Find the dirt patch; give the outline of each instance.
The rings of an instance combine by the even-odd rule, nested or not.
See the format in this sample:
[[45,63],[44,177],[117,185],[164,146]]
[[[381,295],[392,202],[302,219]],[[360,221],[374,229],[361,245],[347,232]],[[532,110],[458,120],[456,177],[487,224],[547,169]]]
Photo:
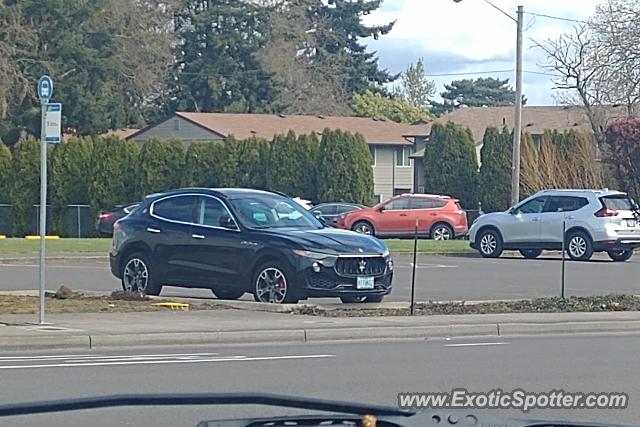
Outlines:
[[[151,300],[145,296],[136,295],[126,295],[121,292],[108,296],[87,296],[66,289],[55,293],[47,293],[45,303],[47,313],[86,313],[113,312],[117,313],[177,310],[184,310],[188,308],[179,304],[172,306],[165,301]],[[34,314],[39,312],[39,298],[34,296],[0,295],[0,314]],[[203,302],[189,303],[188,310],[210,310],[224,308],[219,304]],[[156,305],[159,303],[166,303],[163,305]]]
[[[559,297],[539,298],[528,300],[501,301],[473,303],[463,302],[422,302],[415,305],[414,315],[474,314],[529,313],[593,312],[626,311],[640,311],[640,296],[632,295],[608,295],[606,296],[574,297],[561,298]],[[329,309],[313,305],[306,305],[293,308],[292,313],[297,314],[330,317],[362,317],[385,316],[407,316],[411,314],[409,308],[402,308],[366,307],[366,305],[354,308],[333,308]]]

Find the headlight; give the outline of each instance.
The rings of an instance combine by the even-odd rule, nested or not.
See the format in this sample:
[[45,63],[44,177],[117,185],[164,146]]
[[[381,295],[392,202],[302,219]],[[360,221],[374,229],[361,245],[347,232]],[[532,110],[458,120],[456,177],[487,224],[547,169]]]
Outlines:
[[387,248],[382,254],[383,257],[386,258],[390,256],[390,252]]
[[297,255],[303,257],[304,257],[321,260],[324,259],[335,256],[336,255],[327,254],[319,252],[309,251],[297,249],[293,250],[293,252]]

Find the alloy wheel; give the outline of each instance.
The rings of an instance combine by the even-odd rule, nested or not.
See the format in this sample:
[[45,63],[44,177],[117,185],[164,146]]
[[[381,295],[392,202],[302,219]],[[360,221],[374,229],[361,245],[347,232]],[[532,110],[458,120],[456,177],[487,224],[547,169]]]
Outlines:
[[132,292],[136,291],[141,292],[145,292],[149,281],[149,271],[147,266],[144,261],[138,258],[132,258],[127,263],[124,269],[123,278],[124,287],[126,291]]
[[483,253],[488,255],[494,253],[497,247],[497,242],[496,237],[492,234],[488,233],[483,235],[480,242],[480,248]]
[[452,238],[450,229],[448,227],[444,226],[439,226],[434,230],[433,237],[434,240],[449,240]]
[[371,229],[367,224],[361,223],[363,224],[360,224],[355,227],[355,231],[362,234],[370,235],[372,234]]
[[262,270],[258,276],[256,282],[256,297],[259,302],[278,303],[278,304],[283,303],[287,295],[288,285],[286,278],[282,271],[274,267],[270,267]]
[[569,243],[569,251],[572,256],[576,258],[583,257],[587,249],[587,243],[583,237],[579,235],[575,235],[577,236],[572,237]]

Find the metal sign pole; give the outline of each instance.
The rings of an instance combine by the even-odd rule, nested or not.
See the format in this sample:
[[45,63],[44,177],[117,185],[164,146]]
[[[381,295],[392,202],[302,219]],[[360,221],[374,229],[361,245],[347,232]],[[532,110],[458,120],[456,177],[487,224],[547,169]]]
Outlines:
[[418,224],[418,220],[416,220],[415,230],[414,235],[413,261],[412,279],[411,288],[411,294],[410,313],[413,317],[414,314],[415,298],[415,277],[416,269],[417,247],[417,240]]
[[45,253],[46,249],[45,245],[46,227],[46,211],[47,189],[47,146],[45,133],[46,121],[46,113],[47,103],[44,99],[42,102],[41,139],[41,159],[40,168],[41,172],[40,177],[40,213],[39,218],[40,222],[39,229],[40,244],[39,263],[39,297],[40,301],[39,318],[39,323],[44,325],[45,319]]
[[[42,109],[41,116],[41,136],[40,140],[41,146],[40,179],[40,192],[39,225],[40,248],[39,259],[39,298],[40,302],[39,313],[39,324],[45,324],[45,247],[47,208],[47,130],[47,113],[49,104],[53,91],[53,82],[49,76],[44,75],[38,80],[37,87],[37,95],[40,100]],[[57,104],[57,113],[53,116],[54,118],[61,114],[61,105]],[[55,142],[59,142],[59,135],[54,135]]]
[[566,220],[565,213],[563,213],[562,218],[562,261],[561,294],[561,298],[565,299],[565,272],[566,256],[565,252],[566,238]]

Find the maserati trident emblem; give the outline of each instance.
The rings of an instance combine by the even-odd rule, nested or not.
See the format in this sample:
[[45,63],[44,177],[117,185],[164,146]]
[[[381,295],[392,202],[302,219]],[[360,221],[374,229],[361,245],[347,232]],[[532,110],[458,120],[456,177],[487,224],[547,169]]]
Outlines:
[[366,268],[367,263],[366,260],[362,259],[361,260],[359,263],[359,271],[362,273],[364,273]]

